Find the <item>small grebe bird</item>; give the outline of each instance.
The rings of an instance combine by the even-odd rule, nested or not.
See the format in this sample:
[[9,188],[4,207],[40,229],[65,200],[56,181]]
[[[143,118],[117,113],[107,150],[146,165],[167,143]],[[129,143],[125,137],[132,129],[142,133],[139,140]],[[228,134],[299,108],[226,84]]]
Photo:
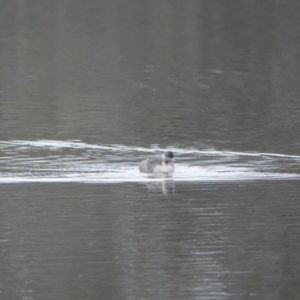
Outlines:
[[176,170],[175,169],[173,162],[174,158],[174,155],[172,151],[168,151],[161,155],[149,156],[148,158],[144,160],[139,163],[139,169],[141,172],[152,173],[172,173]]

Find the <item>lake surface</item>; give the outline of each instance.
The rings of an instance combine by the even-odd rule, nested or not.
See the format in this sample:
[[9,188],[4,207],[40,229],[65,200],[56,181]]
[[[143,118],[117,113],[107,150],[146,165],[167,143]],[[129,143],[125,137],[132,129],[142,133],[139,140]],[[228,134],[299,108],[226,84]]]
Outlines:
[[[295,300],[300,298],[300,222],[300,151],[299,52],[300,3],[296,1],[225,0],[221,1],[79,1],[23,1],[11,0],[0,4],[0,295],[1,299],[43,300],[120,299],[206,299],[213,300],[250,299]],[[149,155],[162,153],[166,149],[173,150],[176,160],[176,170],[173,176],[149,176],[138,171],[137,163]]]

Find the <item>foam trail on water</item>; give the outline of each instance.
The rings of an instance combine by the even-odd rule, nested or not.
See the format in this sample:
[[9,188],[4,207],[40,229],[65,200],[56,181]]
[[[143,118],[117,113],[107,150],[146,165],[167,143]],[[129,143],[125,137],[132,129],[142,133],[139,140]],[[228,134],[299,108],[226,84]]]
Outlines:
[[[19,140],[0,141],[0,179],[0,183],[17,182],[131,182],[159,181],[163,178],[154,178],[138,172],[137,165],[140,160],[149,155],[161,153],[167,149],[154,144],[150,148],[121,145],[90,144],[77,140],[64,141],[48,140],[25,141]],[[299,174],[297,173],[300,156],[271,153],[223,151],[210,148],[199,149],[193,148],[166,147],[175,153],[176,159],[176,170],[173,179],[177,181],[196,181],[200,182],[213,181],[231,181],[272,179],[299,179]]]
[[[43,148],[58,149],[64,148],[83,149],[94,149],[105,150],[120,151],[124,150],[129,151],[137,151],[141,152],[152,153],[156,151],[160,151],[162,152],[166,150],[166,148],[162,148],[157,145],[153,145],[149,148],[130,146],[121,145],[117,144],[111,145],[106,145],[88,144],[81,141],[73,140],[68,141],[46,140],[28,141],[14,140],[9,141],[0,141],[0,148],[10,147],[15,146],[21,146],[30,148],[33,147]],[[184,149],[175,147],[167,147],[167,149],[171,149],[177,154],[193,154],[217,156],[221,155],[224,156],[248,156],[257,157],[264,156],[286,158],[299,159],[300,161],[300,156],[296,155],[289,155],[274,153],[245,152],[226,151],[220,151],[213,149],[200,150],[195,148],[188,148]]]

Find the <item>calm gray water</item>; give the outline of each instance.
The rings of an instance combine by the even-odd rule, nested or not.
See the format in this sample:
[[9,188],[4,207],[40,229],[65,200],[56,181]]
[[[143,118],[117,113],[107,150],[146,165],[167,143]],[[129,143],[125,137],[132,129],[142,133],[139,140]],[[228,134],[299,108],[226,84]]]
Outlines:
[[[0,3],[0,299],[21,300],[171,299],[242,300],[246,299],[298,300],[300,296],[300,202],[300,120],[300,56],[300,1],[259,0],[187,1],[56,0],[25,1],[11,0]],[[173,177],[154,177],[139,173],[137,163],[149,155],[161,153],[166,149],[172,150],[176,157],[176,171]]]

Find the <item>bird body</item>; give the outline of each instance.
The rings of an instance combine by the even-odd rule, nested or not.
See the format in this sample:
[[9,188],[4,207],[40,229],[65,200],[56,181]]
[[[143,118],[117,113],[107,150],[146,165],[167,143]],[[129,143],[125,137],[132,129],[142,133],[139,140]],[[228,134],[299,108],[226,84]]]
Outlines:
[[152,173],[172,173],[176,170],[175,169],[173,162],[174,155],[171,151],[167,151],[162,155],[149,156],[148,158],[144,160],[139,163],[139,169],[141,172]]

